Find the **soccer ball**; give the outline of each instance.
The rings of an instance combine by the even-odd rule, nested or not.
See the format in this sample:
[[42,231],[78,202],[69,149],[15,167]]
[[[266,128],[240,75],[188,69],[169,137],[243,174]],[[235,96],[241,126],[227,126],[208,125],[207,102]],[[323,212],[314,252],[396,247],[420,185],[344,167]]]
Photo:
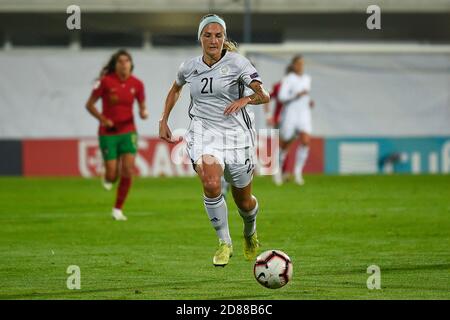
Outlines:
[[280,288],[287,284],[292,278],[293,270],[293,266],[291,260],[288,255],[283,252],[279,250],[269,250],[260,254],[256,259],[254,266],[254,275],[257,281],[262,285],[268,288],[273,289]]

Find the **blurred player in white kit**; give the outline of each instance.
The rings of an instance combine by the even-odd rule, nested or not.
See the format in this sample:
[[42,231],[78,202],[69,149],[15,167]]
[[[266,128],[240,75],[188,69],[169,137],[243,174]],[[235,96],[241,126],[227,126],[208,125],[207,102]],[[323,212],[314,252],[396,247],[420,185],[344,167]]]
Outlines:
[[300,139],[300,145],[296,152],[296,160],[294,170],[295,182],[299,185],[303,185],[304,181],[302,172],[308,156],[309,150],[310,137],[312,130],[311,109],[314,105],[314,101],[310,98],[311,82],[311,77],[304,73],[304,59],[301,55],[293,56],[291,64],[291,71],[283,78],[278,96],[278,98],[284,105],[281,116],[280,135],[279,167],[274,176],[274,183],[280,186],[283,182],[282,164],[283,164],[290,145],[297,137]]

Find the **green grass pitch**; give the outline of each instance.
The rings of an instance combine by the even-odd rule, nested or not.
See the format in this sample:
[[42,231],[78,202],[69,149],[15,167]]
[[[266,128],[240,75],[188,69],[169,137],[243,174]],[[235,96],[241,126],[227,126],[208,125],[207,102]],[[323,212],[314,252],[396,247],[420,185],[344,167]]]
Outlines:
[[[232,200],[228,199],[230,227],[236,253],[226,268],[212,267],[212,257],[217,245],[217,240],[203,207],[201,187],[197,178],[136,179],[125,207],[129,220],[123,223],[111,220],[110,213],[115,193],[102,190],[99,179],[63,178],[0,178],[0,299],[450,299],[450,175],[424,176],[306,176],[307,183],[303,188],[292,184],[275,187],[268,176],[254,179],[254,193],[259,199],[258,231],[264,250],[281,249],[292,257],[294,268],[293,280],[286,286],[277,290],[266,289],[256,282],[252,273],[252,263],[244,260],[242,252],[242,221]],[[367,267],[374,264],[381,268],[381,290],[369,290],[366,285]],[[81,270],[81,290],[69,290],[66,286],[68,265],[78,265]]]

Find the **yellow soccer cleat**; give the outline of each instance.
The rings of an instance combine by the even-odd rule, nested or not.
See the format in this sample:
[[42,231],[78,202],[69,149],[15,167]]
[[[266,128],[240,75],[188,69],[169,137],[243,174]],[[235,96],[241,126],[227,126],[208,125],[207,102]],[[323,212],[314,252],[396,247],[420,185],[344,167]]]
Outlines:
[[244,236],[244,255],[247,260],[250,261],[254,260],[257,254],[258,250],[260,246],[259,239],[258,241],[256,230],[255,232],[252,236],[248,237]]
[[221,266],[223,267],[227,265],[229,261],[229,259],[232,255],[233,254],[233,250],[232,245],[225,242],[221,240],[219,240],[219,247],[215,254],[213,258],[213,262],[214,266]]

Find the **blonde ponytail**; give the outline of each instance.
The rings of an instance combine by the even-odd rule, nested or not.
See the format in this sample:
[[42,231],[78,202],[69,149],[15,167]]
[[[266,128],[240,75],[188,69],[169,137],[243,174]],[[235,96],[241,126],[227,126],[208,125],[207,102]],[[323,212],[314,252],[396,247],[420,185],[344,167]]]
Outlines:
[[223,48],[224,49],[230,52],[238,52],[237,43],[231,40],[227,39],[224,41]]

